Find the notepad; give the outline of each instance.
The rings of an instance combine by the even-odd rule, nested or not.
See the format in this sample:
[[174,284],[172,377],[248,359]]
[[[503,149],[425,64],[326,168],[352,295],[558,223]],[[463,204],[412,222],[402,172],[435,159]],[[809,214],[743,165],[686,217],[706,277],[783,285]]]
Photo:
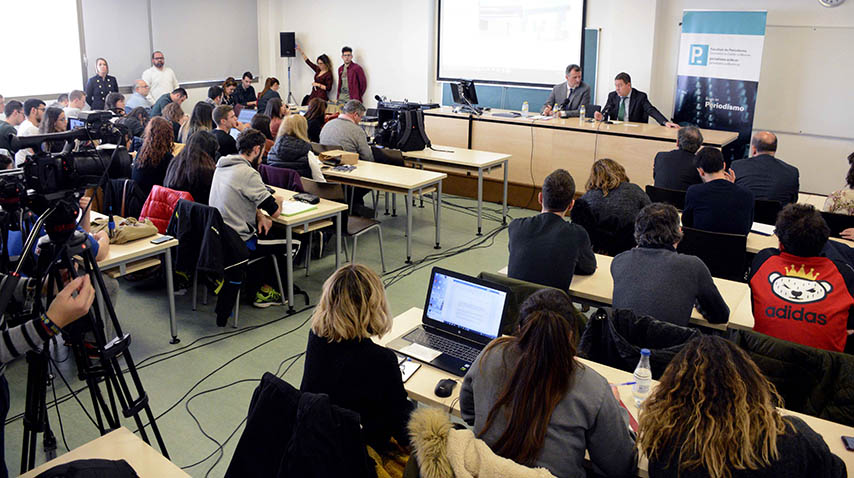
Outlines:
[[283,201],[282,206],[281,215],[288,216],[292,216],[312,210],[317,208],[317,205],[315,205],[297,201]]
[[424,362],[430,362],[439,356],[441,352],[432,349],[413,342],[399,350],[400,352],[415,358]]
[[761,223],[753,222],[751,227],[751,231],[766,236],[770,236],[774,234],[775,226]]

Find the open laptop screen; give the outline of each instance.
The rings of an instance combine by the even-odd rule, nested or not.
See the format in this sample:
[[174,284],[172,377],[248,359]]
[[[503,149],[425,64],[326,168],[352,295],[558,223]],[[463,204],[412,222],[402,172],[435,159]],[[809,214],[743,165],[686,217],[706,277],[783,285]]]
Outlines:
[[499,286],[471,277],[434,267],[431,277],[424,318],[435,322],[431,324],[470,338],[473,333],[483,337],[487,341],[498,337],[501,323],[505,310],[507,291]]

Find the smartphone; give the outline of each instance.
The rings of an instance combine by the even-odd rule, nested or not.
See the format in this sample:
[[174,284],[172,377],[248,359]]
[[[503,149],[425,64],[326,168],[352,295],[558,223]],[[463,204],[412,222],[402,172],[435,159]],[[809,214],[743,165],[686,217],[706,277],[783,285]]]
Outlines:
[[841,438],[846,449],[846,450],[850,451],[854,451],[854,437],[846,436],[841,436]]
[[150,241],[152,244],[161,244],[169,241],[173,239],[173,237],[168,235],[164,235],[162,236],[154,239]]

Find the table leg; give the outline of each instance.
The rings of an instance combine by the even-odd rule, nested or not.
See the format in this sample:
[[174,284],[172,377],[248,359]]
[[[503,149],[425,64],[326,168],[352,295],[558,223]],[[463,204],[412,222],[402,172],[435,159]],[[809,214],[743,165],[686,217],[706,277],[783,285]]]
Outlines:
[[502,221],[502,225],[507,225],[507,215],[508,209],[507,205],[508,193],[508,162],[506,159],[503,164],[504,175],[503,188]]
[[342,229],[342,225],[341,223],[342,219],[342,215],[339,211],[336,216],[336,242],[335,263],[336,271],[340,265],[340,253],[341,247]]
[[170,329],[172,337],[169,344],[176,344],[181,341],[177,338],[177,328],[175,307],[174,290],[172,264],[171,248],[167,248],[164,252],[164,256],[167,291],[170,317]]
[[477,193],[477,235],[480,236],[482,235],[482,213],[483,191],[483,168],[478,168]]
[[434,249],[441,249],[440,242],[441,207],[442,191],[442,181],[440,180],[437,187],[437,200],[436,198],[437,209],[435,221],[435,234],[436,244]]
[[406,224],[407,247],[407,256],[406,263],[411,265],[411,251],[412,233],[411,235],[412,227],[412,215],[413,193],[412,189],[407,191],[406,203],[407,225]]
[[384,215],[388,216],[389,214],[389,200],[390,194],[389,192],[385,192],[385,213]]
[[287,282],[288,304],[288,312],[289,314],[294,312],[293,303],[294,303],[293,284],[293,266],[292,243],[292,226],[286,226],[286,264]]

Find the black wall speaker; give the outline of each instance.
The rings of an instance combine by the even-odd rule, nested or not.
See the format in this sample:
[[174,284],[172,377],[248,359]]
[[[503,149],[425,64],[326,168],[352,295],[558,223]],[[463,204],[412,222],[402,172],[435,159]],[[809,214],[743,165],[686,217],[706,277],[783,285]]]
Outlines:
[[280,32],[280,57],[296,57],[295,44],[295,32]]

